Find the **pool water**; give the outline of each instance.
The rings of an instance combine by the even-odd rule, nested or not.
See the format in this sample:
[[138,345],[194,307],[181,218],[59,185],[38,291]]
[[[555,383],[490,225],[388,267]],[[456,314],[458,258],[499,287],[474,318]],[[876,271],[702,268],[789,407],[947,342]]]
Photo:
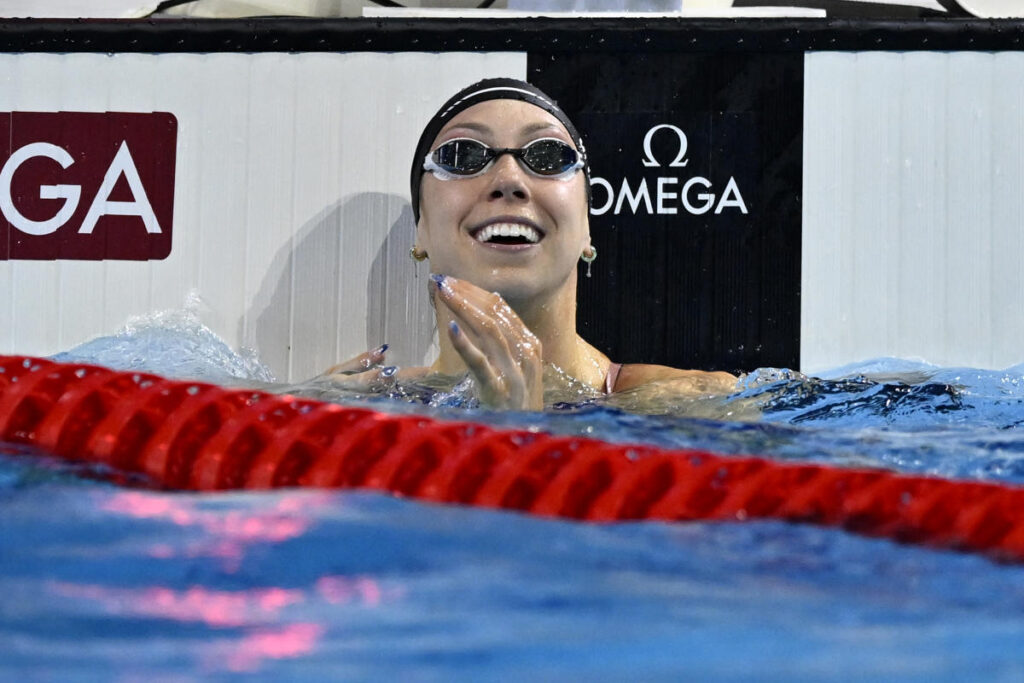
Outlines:
[[[732,680],[1020,680],[1024,672],[1024,567],[995,563],[983,557],[902,545],[828,529],[774,522],[598,525],[542,519],[506,512],[427,504],[363,492],[292,490],[266,493],[176,494],[126,486],[16,446],[0,447],[0,680],[179,680],[187,678],[289,680]],[[743,378],[730,398],[680,400],[648,392],[559,404],[542,414],[493,413],[476,408],[462,389],[432,394],[421,387],[390,387],[406,399],[336,392],[316,382],[286,389],[383,410],[412,411],[619,441],[706,448],[718,451],[1013,483],[1024,481],[1024,366],[998,371],[942,368],[885,358],[810,377],[767,368]],[[264,384],[272,378],[253,356],[236,354],[196,323],[161,319],[72,350],[60,357],[232,384]]]

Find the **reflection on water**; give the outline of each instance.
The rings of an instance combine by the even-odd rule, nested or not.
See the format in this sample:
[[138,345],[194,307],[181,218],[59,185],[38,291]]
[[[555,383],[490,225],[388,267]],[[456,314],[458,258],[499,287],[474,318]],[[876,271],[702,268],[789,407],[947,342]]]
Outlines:
[[65,598],[91,600],[101,604],[110,614],[127,617],[156,617],[185,622],[198,622],[215,627],[236,627],[273,621],[285,607],[299,603],[304,599],[302,591],[273,588],[233,591],[215,591],[199,586],[178,590],[163,586],[154,586],[126,589],[93,584],[79,584],[61,581],[48,583],[46,587],[53,595]]
[[[102,503],[102,509],[141,519],[159,519],[184,527],[193,526],[203,531],[197,543],[182,548],[186,557],[215,557],[220,559],[224,570],[230,572],[237,571],[244,559],[247,546],[266,542],[277,543],[301,536],[309,527],[309,509],[324,503],[325,498],[284,495],[268,508],[254,512],[232,511],[224,513],[214,510],[196,509],[196,498],[158,498],[138,492],[115,493]],[[155,543],[147,550],[152,557],[172,557],[177,550],[165,544]]]
[[[970,678],[980,666],[1010,680],[1021,665],[1018,645],[1024,636],[1024,568],[997,565],[980,557],[909,547],[825,529],[768,522],[740,524],[578,524],[495,511],[426,505],[369,494],[309,492],[188,496],[156,492],[125,492],[100,483],[50,482],[0,491],[0,676],[4,680],[169,680],[256,675],[259,680],[477,680],[833,679],[848,674],[886,680],[907,676],[930,680]],[[237,567],[194,548],[215,545],[225,536],[245,539],[243,560]],[[267,532],[268,520],[294,514],[302,519],[302,534]]]
[[[395,589],[384,592],[376,580],[367,576],[322,575],[308,589],[267,587],[238,590],[213,590],[198,584],[182,589],[156,585],[128,588],[51,581],[46,587],[55,597],[94,600],[110,614],[122,618],[150,617],[185,622],[199,622],[212,628],[245,628],[240,638],[233,642],[222,638],[213,648],[217,655],[204,652],[199,657],[204,671],[228,670],[237,672],[258,671],[263,660],[296,657],[312,653],[326,627],[320,623],[289,623],[276,627],[287,609],[313,600],[334,605],[355,604],[376,608],[384,599],[394,600],[402,591]],[[230,574],[239,573],[252,552],[264,552],[268,546],[300,538],[309,531],[316,509],[338,502],[325,493],[284,494],[254,510],[224,509],[199,507],[202,497],[170,496],[127,491],[114,493],[100,502],[99,509],[139,519],[158,520],[182,527],[193,527],[199,532],[192,541],[181,543],[155,542],[139,550],[148,557],[169,561],[197,558],[217,558],[221,571]]]
[[[768,522],[737,524],[577,524],[484,510],[430,505],[365,494],[302,490],[194,495],[128,489],[77,476],[82,467],[28,455],[23,447],[0,447],[0,680],[93,678],[126,680],[250,676],[271,680],[538,679],[550,680],[904,678],[921,680],[1018,679],[1024,672],[1024,567],[996,565],[984,558],[903,546],[833,530]],[[728,396],[692,395],[656,385],[604,398],[553,373],[545,413],[495,413],[475,406],[471,385],[458,377],[394,383],[355,393],[319,380],[291,386],[273,385],[261,369],[195,330],[172,322],[94,342],[65,356],[169,375],[244,384],[394,412],[409,412],[604,439],[845,465],[866,464],[907,472],[1024,483],[1024,367],[993,371],[942,368],[890,359],[861,363],[813,378],[789,370],[763,369],[743,377]]]
[[[134,667],[131,658],[142,651],[141,669],[157,670],[183,658],[188,669],[205,673],[263,671],[269,662],[310,656],[318,650],[323,636],[342,613],[384,608],[401,601],[405,590],[400,581],[376,578],[371,571],[352,570],[332,560],[345,546],[319,550],[326,541],[320,528],[329,520],[356,516],[337,495],[314,491],[286,492],[277,495],[199,496],[121,490],[99,484],[68,488],[53,481],[15,491],[0,488],[0,589],[7,597],[0,611],[0,650],[10,651],[12,632],[29,662],[31,650],[59,651],[74,641],[94,642],[94,652],[77,660],[98,656],[109,665]],[[106,643],[136,643],[115,656],[103,652]],[[166,653],[161,641],[169,637],[178,644],[176,653]]]

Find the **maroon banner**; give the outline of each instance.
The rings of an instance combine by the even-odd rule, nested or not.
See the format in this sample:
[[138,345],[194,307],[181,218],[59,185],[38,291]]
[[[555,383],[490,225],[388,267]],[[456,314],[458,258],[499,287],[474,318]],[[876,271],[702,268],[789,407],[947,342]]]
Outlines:
[[157,260],[167,258],[171,251],[177,129],[176,117],[169,113],[0,112],[0,260]]

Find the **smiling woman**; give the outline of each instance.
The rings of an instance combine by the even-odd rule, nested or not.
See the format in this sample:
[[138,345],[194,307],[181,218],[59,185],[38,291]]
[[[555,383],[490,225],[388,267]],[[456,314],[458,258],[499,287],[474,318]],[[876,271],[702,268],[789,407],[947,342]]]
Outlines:
[[[413,258],[430,261],[431,291],[440,337],[440,355],[430,367],[404,369],[399,376],[471,374],[481,402],[488,407],[533,410],[544,408],[545,366],[600,393],[612,393],[654,383],[687,393],[724,392],[734,387],[735,378],[727,373],[713,373],[642,364],[618,365],[576,334],[577,263],[597,258],[589,232],[590,173],[581,137],[562,110],[540,90],[523,81],[502,78],[479,81],[453,96],[429,122],[420,138],[411,173],[412,206],[417,225]],[[383,362],[383,347],[330,370],[340,381],[368,382],[387,370],[358,371]]]

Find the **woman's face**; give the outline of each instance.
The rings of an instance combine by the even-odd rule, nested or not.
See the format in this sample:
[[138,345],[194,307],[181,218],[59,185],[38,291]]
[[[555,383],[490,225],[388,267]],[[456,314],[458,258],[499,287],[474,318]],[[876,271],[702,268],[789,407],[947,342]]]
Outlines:
[[[590,241],[584,173],[577,171],[567,178],[534,176],[514,157],[507,154],[499,157],[478,177],[442,180],[427,172],[422,178],[420,220],[417,229],[417,245],[429,254],[431,271],[467,280],[489,291],[497,291],[512,303],[555,291],[571,280],[574,284],[577,260]],[[557,138],[576,148],[570,136],[554,116],[533,105],[515,100],[490,100],[463,110],[437,135],[431,150],[454,138],[472,138],[492,148],[520,148],[539,138]],[[537,239],[536,243],[515,234],[515,227]],[[503,238],[492,233],[508,228],[513,234]]]

